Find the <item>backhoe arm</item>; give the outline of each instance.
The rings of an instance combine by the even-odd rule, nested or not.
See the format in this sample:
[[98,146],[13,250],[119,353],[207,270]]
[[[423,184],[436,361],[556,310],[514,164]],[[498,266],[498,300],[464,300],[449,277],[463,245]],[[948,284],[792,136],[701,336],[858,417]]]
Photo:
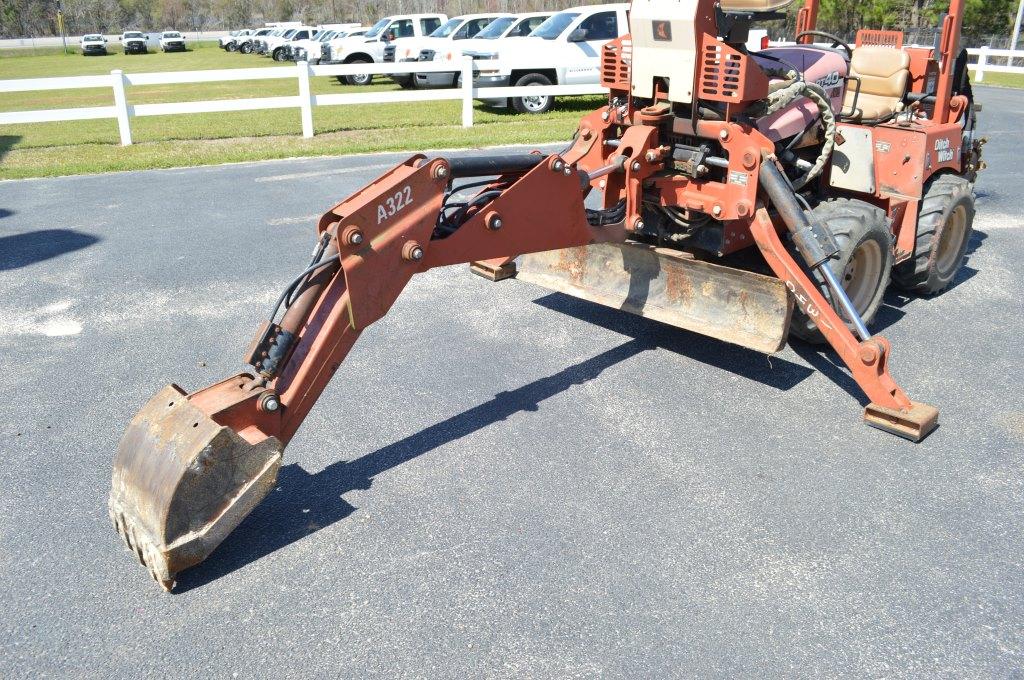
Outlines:
[[[324,214],[318,225],[321,238],[313,263],[287,288],[277,306],[287,308],[280,322],[273,318],[260,330],[246,357],[255,370],[188,394],[173,384],[156,395],[132,421],[115,455],[110,511],[116,529],[158,582],[170,591],[177,572],[203,561],[272,488],[284,449],[364,329],[385,315],[414,274],[441,266],[625,239],[623,224],[589,225],[584,208],[586,181],[558,156],[522,155],[481,166],[477,161],[411,158]],[[454,177],[496,173],[498,178],[472,184],[485,187],[466,203],[453,203],[449,183]]]

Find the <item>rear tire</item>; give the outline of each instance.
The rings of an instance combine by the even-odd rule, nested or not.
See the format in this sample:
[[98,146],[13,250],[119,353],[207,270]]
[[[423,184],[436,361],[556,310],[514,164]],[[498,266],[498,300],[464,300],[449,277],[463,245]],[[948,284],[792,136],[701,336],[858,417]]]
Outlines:
[[252,44],[248,43],[244,43],[239,49],[240,52],[244,54],[251,54],[253,50]]
[[[373,74],[357,74],[355,75],[347,76],[345,77],[347,84],[357,86],[367,86],[371,84],[373,79]],[[368,64],[373,63],[372,61],[364,58],[358,58],[346,63],[355,65],[356,64]]]
[[285,61],[285,57],[284,52],[282,48],[279,48],[273,51],[272,57],[275,62],[281,62]]
[[[889,283],[893,260],[892,238],[885,212],[880,208],[860,200],[839,198],[820,203],[813,210],[813,215],[828,227],[839,245],[839,252],[829,260],[827,265],[840,282],[865,324],[870,324],[881,304],[884,293]],[[826,340],[814,323],[800,309],[795,309],[790,327],[790,334],[812,344],[822,344]],[[822,276],[815,271],[810,276],[843,320],[846,316],[840,311],[838,301],[834,303]]]
[[972,232],[975,209],[972,185],[965,177],[945,173],[928,181],[920,206],[917,223],[914,256],[894,268],[893,278],[897,285],[908,291],[928,295],[939,293],[950,285],[963,263]]
[[[510,99],[512,108],[519,113],[538,114],[545,113],[553,107],[554,101],[554,95],[538,95],[523,97],[514,97]],[[528,86],[544,86],[553,84],[547,76],[537,73],[532,73],[521,76],[513,85],[517,87]]]

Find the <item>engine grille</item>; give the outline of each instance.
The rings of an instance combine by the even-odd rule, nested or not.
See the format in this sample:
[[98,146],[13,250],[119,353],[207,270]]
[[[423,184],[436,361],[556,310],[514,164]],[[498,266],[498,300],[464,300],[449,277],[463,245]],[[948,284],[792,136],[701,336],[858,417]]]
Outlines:
[[419,53],[417,61],[423,62],[432,61],[435,55],[435,50],[424,49]]
[[628,91],[630,86],[630,66],[632,58],[632,44],[630,36],[623,36],[603,45],[601,55],[601,85],[612,89]]

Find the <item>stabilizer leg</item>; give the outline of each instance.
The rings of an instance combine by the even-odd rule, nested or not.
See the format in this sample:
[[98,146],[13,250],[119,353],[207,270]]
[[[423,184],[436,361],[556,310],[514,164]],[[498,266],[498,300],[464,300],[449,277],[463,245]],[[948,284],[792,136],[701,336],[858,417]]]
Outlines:
[[872,336],[859,342],[783,245],[769,215],[764,207],[759,207],[750,228],[756,243],[771,268],[784,283],[800,308],[813,321],[850,370],[855,380],[870,400],[864,411],[865,422],[872,426],[914,441],[920,441],[938,425],[938,410],[932,406],[912,401],[892,377],[888,370],[889,342],[882,336]]

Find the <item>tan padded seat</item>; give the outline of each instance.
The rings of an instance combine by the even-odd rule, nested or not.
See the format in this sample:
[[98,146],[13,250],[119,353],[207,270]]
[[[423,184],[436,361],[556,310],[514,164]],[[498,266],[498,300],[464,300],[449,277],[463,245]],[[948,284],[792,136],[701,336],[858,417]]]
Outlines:
[[873,45],[864,45],[854,49],[851,62],[850,77],[860,77],[861,84],[856,104],[857,112],[853,111],[854,96],[857,81],[851,80],[847,88],[844,104],[844,113],[847,117],[868,120],[883,118],[899,111],[902,107],[902,98],[906,91],[909,74],[910,55],[903,50],[885,46]]

